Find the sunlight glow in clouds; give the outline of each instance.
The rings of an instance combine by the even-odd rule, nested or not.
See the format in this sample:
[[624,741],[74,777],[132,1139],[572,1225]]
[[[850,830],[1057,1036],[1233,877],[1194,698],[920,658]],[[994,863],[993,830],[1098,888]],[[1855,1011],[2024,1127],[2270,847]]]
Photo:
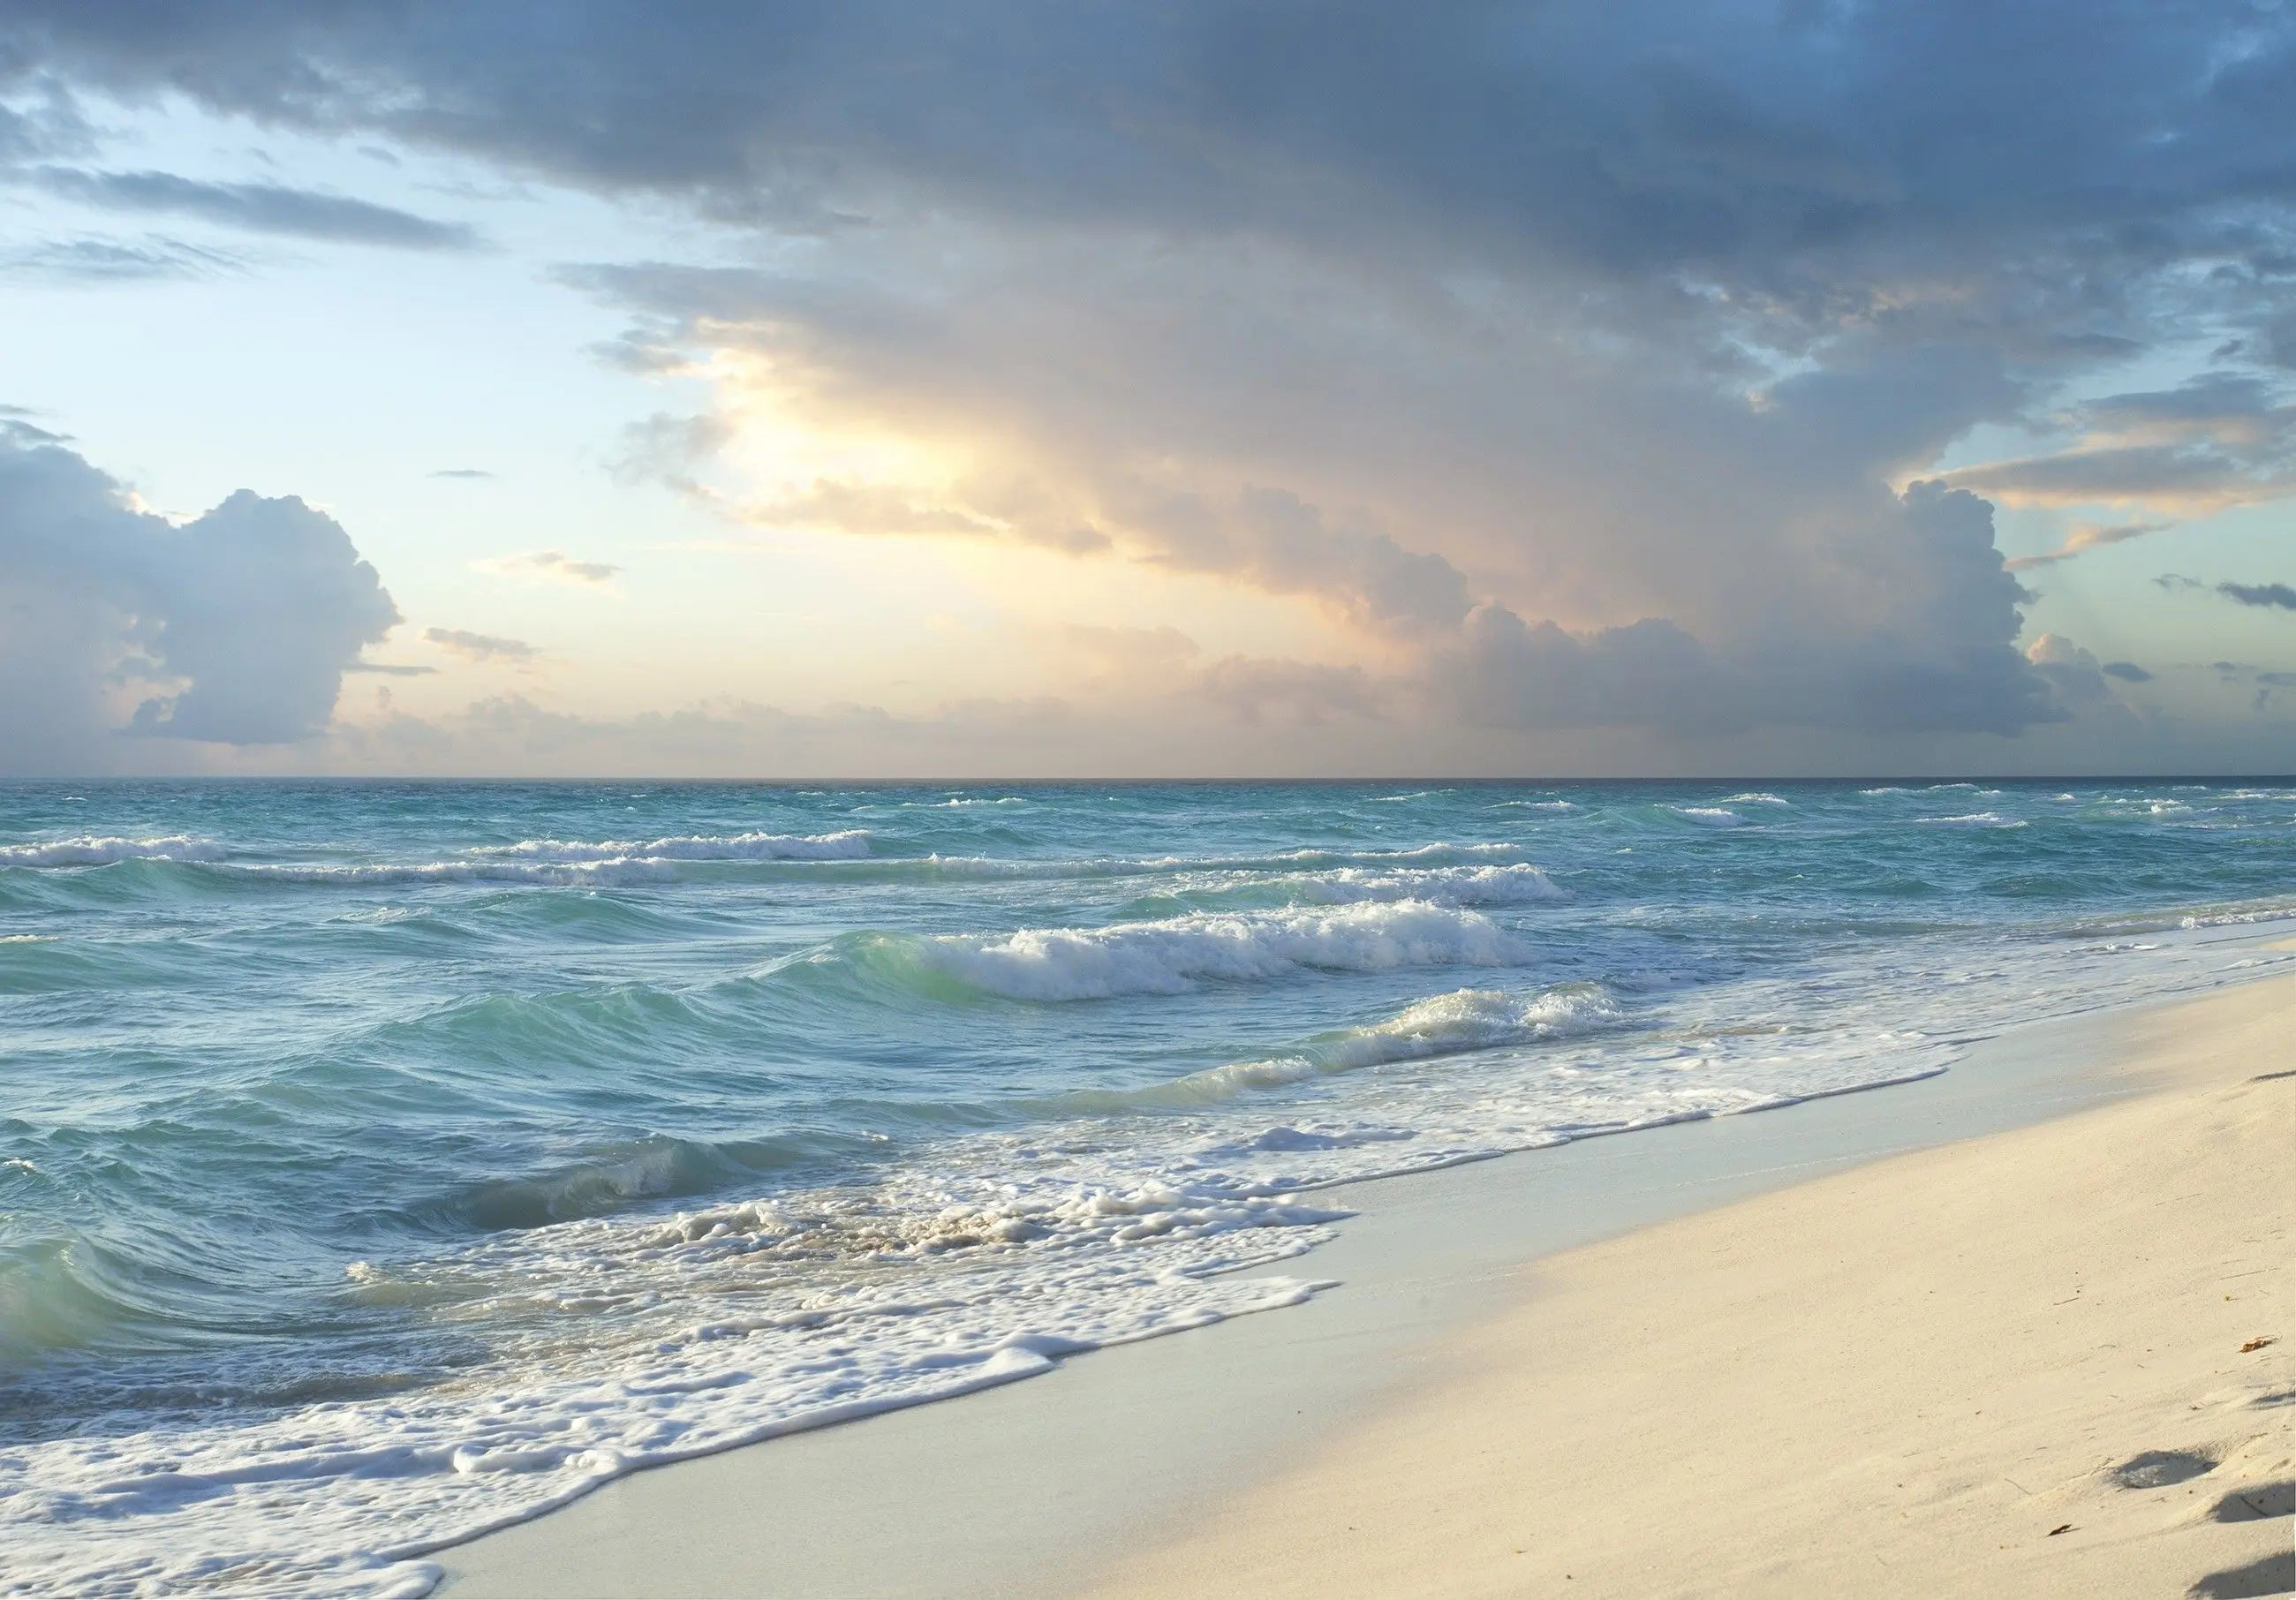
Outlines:
[[[259,745],[211,719],[141,741],[93,655],[26,644],[10,670],[71,682],[72,761],[371,768],[854,773],[2051,769],[2296,763],[2296,727],[2266,690],[2296,661],[2285,618],[2231,592],[2277,583],[2296,466],[2296,219],[2268,174],[2296,154],[2296,21],[2253,6],[1875,4],[1480,5],[1392,16],[1217,6],[1009,7],[1001,19],[881,4],[822,16],[700,4],[670,24],[636,4],[295,7],[250,0],[127,28],[89,8],[19,6],[0,67],[0,189],[16,221],[0,269],[49,307],[24,406],[86,368],[56,325],[104,341],[111,306],[136,307],[136,360],[188,393],[214,316],[243,316],[250,358],[293,367],[293,324],[362,351],[201,411],[291,489],[331,505],[410,620],[332,659],[401,676]],[[169,414],[137,409],[124,345],[111,397],[16,419],[170,502],[230,491],[176,488]],[[29,615],[62,583],[23,513],[0,526],[0,586]],[[166,596],[110,586],[121,641],[151,630]],[[475,382],[495,386],[457,431],[420,421]],[[507,668],[535,699],[486,698]],[[412,405],[362,397],[384,372]]]

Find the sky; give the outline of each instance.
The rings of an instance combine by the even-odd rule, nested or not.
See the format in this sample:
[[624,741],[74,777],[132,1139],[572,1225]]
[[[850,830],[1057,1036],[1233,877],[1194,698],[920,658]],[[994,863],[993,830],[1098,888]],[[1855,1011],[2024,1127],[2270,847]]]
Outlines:
[[2108,0],[1650,0],[1650,4],[726,4],[0,0],[0,775],[328,774],[840,777],[2049,774],[2296,771],[2296,5]]

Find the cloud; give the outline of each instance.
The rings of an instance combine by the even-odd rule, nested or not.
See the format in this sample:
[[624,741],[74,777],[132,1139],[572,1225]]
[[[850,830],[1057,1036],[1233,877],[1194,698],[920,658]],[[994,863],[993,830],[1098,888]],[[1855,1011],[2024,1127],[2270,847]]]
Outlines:
[[0,276],[70,285],[97,285],[159,279],[196,279],[242,271],[242,260],[228,253],[155,235],[133,242],[92,237],[45,240],[0,251]]
[[[2293,427],[2271,373],[2226,369],[2158,390],[2103,394],[2115,370],[2220,342],[2226,363],[2266,361],[2296,267],[2285,175],[2296,163],[2296,16],[2058,0],[2007,6],[1492,4],[1421,10],[1070,6],[999,0],[984,12],[868,0],[828,11],[696,7],[670,29],[635,0],[564,7],[292,6],[275,0],[135,17],[59,2],[29,4],[19,72],[347,137],[379,137],[732,226],[742,267],[645,260],[581,264],[558,276],[624,314],[614,362],[712,386],[711,409],[639,424],[622,467],[761,527],[1010,543],[1198,573],[1320,607],[1364,659],[1317,675],[1266,663],[1229,672],[1240,707],[1262,685],[1480,728],[1624,727],[1662,740],[1716,730],[1818,729],[1847,738],[2017,733],[2079,719],[2103,669],[2019,651],[2025,595],[1995,549],[1988,503],[2144,505],[2058,560],[2165,517],[2286,493]],[[1938,477],[1939,457],[1983,423],[2029,429],[2033,452]]]
[[472,480],[487,480],[494,479],[498,475],[490,470],[472,468],[449,468],[435,470],[426,475],[434,479]]
[[539,653],[533,645],[516,639],[463,630],[433,627],[426,629],[422,636],[430,644],[477,663],[497,659],[524,663],[531,661]]
[[266,184],[208,182],[159,171],[99,171],[52,166],[31,168],[28,178],[49,193],[78,203],[104,209],[176,213],[247,231],[313,240],[428,250],[474,249],[480,242],[475,231],[464,225],[442,222],[357,199]]
[[1060,671],[1087,683],[1136,690],[1164,690],[1181,678],[1201,651],[1196,641],[1169,625],[1152,628],[1069,624],[1046,630],[1045,641],[1051,648]]
[[2100,670],[2106,676],[2129,683],[2144,683],[2153,681],[2155,675],[2136,663],[2127,661],[2114,661],[2103,664]]
[[[2127,276],[2208,242],[2246,265],[2276,242],[2236,208],[2281,199],[2276,160],[2291,137],[2278,107],[2291,75],[2289,25],[2267,12],[2120,4],[2104,18],[2079,0],[2005,8],[1794,7],[1774,18],[1692,0],[1628,13],[1593,4],[1448,7],[1438,15],[1156,6],[1085,9],[1016,0],[965,14],[889,0],[821,13],[729,5],[693,8],[669,30],[641,3],[408,8],[376,2],[316,9],[260,0],[153,22],[148,15],[53,1],[20,5],[29,65],[115,88],[165,86],[223,112],[433,144],[605,193],[676,195],[715,215],[834,237],[913,206],[1097,226],[1149,216],[1200,233],[1260,229],[1320,244],[1385,239],[1382,253],[1542,260],[1618,278],[1719,284],[1763,315],[1792,318],[1866,296],[1915,259],[1947,275],[1983,254],[2083,274],[2059,287],[2107,313]],[[2090,350],[2120,332],[2102,316],[2050,337]]]
[[121,761],[117,733],[234,744],[275,744],[311,739],[328,726],[345,672],[399,619],[389,595],[340,525],[299,500],[236,492],[198,520],[178,526],[133,508],[125,488],[57,441],[19,424],[0,433],[0,761],[15,772],[104,769]]
[[754,776],[762,770],[785,775],[838,773],[880,776],[959,775],[1062,770],[1083,733],[1073,707],[1060,700],[958,701],[918,714],[867,705],[843,705],[804,712],[736,700],[618,718],[589,717],[545,707],[522,695],[504,695],[474,702],[460,712],[429,719],[395,714],[378,723],[341,726],[333,738],[339,760],[365,769],[405,773],[486,771],[512,775],[574,772]]
[[1237,657],[1226,658],[1205,668],[1188,686],[1192,695],[1217,704],[1228,717],[1253,727],[1276,719],[1317,728],[1332,721],[1369,720],[1387,714],[1391,693],[1359,668],[1294,661]]
[[2255,585],[2225,582],[2214,586],[2217,593],[2244,606],[2296,611],[2296,588],[2283,583]]
[[2056,549],[2044,554],[2011,559],[2004,563],[2010,571],[2023,570],[2061,562],[2087,551],[2136,539],[2169,528],[2174,524],[2155,521],[2112,524],[2077,521]]
[[2093,653],[2061,636],[2046,632],[2037,638],[2025,652],[2035,669],[2050,684],[2056,703],[2070,708],[2112,707],[2125,712],[2105,680],[2108,676],[2125,678],[2126,674],[2108,674]]
[[[2016,505],[2056,505],[2097,503],[2146,505],[2177,514],[2195,514],[2282,497],[2296,491],[2296,406],[2278,403],[2275,390],[2259,376],[2218,371],[2200,374],[2175,390],[2112,394],[2070,407],[2060,420],[2078,436],[2074,447],[2063,451],[1962,469],[1948,476],[1956,484]],[[2144,524],[2126,524],[2142,533]]]
[[[1991,661],[1993,677],[1948,670],[1971,693],[1929,700],[1925,713],[1999,732],[2052,714],[2013,647],[2020,589],[2003,571],[1983,502],[1934,488],[1902,502],[1870,476],[1883,459],[1934,447],[1939,424],[1874,411],[1873,397],[1891,391],[1945,397],[1993,392],[1986,364],[1872,350],[1831,374],[1775,388],[1759,410],[1671,373],[1588,366],[1548,332],[1428,321],[1300,264],[1322,315],[1246,332],[1205,299],[1233,286],[1193,280],[1173,261],[1093,295],[1131,308],[1113,324],[1067,300],[1090,263],[985,261],[998,280],[930,322],[880,302],[866,284],[792,286],[770,274],[673,268],[597,269],[585,280],[641,316],[636,330],[677,361],[688,341],[756,362],[786,390],[800,372],[823,374],[804,406],[833,429],[899,414],[916,453],[981,463],[972,474],[929,482],[824,486],[762,503],[761,519],[867,533],[942,534],[1109,553],[1317,600],[1350,625],[1448,662],[1472,610],[1511,591],[1564,604],[1600,631],[1603,611],[1669,621],[1684,636],[1724,644],[1734,657],[1837,662],[1860,652],[1872,683],[1899,670],[1928,682],[1942,659]],[[1732,718],[1833,725],[1850,701],[1820,711],[1786,670],[1748,671]],[[1620,475],[1620,417],[1664,431],[1672,452]],[[1663,694],[1626,691],[1586,701],[1647,726],[1673,724]],[[1086,395],[1076,374],[1121,371],[1122,385]],[[1412,376],[1374,390],[1359,376],[1398,365]],[[1514,657],[1524,671],[1560,665],[1561,658],[1538,652]],[[1773,716],[1754,702],[1757,683],[1783,693]],[[1572,670],[1641,669],[1602,654]],[[708,463],[686,453],[679,471],[696,482]],[[735,496],[702,484],[712,505],[739,505]],[[1532,382],[1562,368],[1573,384]]]
[[554,581],[589,587],[608,585],[624,570],[619,565],[572,558],[552,549],[482,559],[472,563],[474,570],[494,575],[533,581]]

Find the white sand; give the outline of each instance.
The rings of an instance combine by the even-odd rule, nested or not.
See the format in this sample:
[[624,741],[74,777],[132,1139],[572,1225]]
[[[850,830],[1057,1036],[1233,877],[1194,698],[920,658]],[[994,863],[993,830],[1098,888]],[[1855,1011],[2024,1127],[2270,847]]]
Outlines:
[[2291,1589],[2291,1498],[2296,1471],[2296,981],[2275,979],[2126,1020],[2124,1071],[2140,1074],[2152,1092],[2038,1126],[1893,1158],[1545,1259],[1521,1270],[1516,1303],[1454,1335],[1431,1370],[1259,1486],[1169,1519],[1159,1542],[1111,1563],[1087,1591],[1097,1596],[2254,1596]]

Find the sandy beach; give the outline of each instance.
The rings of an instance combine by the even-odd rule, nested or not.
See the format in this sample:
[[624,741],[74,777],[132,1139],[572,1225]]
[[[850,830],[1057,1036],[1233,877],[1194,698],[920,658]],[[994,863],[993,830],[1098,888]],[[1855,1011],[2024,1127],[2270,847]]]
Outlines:
[[628,1477],[554,1514],[440,1555],[447,1594],[1735,1595],[2267,1595],[2289,1588],[2290,1492],[2296,1477],[2296,1317],[2286,1267],[2296,1207],[2296,980],[2272,978],[2168,1006],[2046,1025],[1992,1043],[1945,1078],[1765,1115],[1698,1123],[1381,1185],[1319,1263],[1344,1285],[1305,1306],[1074,1362],[1044,1380]]
[[2296,989],[2283,980],[2132,1018],[2121,1071],[2148,1086],[2140,1097],[2043,1125],[1884,1162],[1680,1220],[1541,1263],[1523,1276],[1521,1302],[1453,1342],[1442,1374],[1169,1544],[1115,1566],[1092,1595],[2260,1596],[2291,1589],[2291,1497],[2296,1486]]

